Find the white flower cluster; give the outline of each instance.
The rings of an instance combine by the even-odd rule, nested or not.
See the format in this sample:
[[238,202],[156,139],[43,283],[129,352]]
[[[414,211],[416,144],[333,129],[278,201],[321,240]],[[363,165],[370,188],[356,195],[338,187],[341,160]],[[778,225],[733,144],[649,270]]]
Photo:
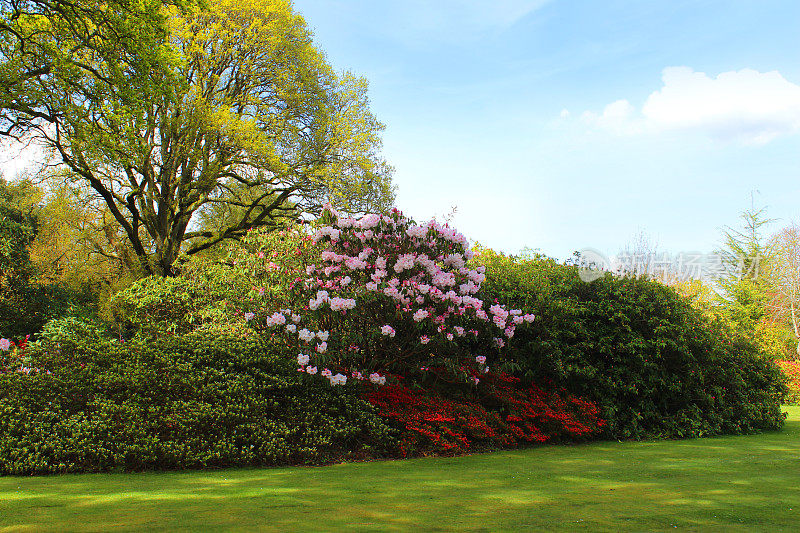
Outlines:
[[327,378],[332,386],[339,385],[345,385],[347,381],[347,376],[340,373],[333,375],[331,371],[326,368],[320,373],[323,377]]
[[383,385],[386,383],[386,378],[377,373],[372,373],[369,377],[370,382],[374,384]]

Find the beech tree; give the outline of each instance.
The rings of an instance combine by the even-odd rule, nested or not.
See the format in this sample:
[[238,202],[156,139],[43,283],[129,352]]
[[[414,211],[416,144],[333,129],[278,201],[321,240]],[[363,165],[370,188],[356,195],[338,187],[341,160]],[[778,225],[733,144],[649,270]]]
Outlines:
[[[304,21],[286,0],[218,1],[207,7],[137,0],[119,0],[119,4],[75,0],[88,13],[86,27],[92,27],[95,14],[112,10],[132,43],[109,30],[99,38],[78,39],[58,21],[38,13],[4,13],[6,25],[24,29],[30,40],[60,41],[68,67],[36,72],[34,63],[14,71],[24,83],[10,84],[12,96],[2,102],[2,124],[7,136],[28,136],[53,153],[77,183],[89,186],[123,230],[145,273],[168,275],[180,253],[194,254],[230,238],[239,238],[254,226],[280,226],[285,219],[318,212],[327,201],[347,212],[387,209],[393,200],[389,166],[379,156],[382,126],[369,111],[364,79],[335,72],[314,44]],[[0,45],[5,65],[23,64],[28,41],[6,33]],[[213,213],[218,224],[198,224],[198,213]],[[137,16],[144,8],[155,8],[156,15]],[[19,92],[31,88],[31,98]],[[33,105],[22,105],[28,97]]]

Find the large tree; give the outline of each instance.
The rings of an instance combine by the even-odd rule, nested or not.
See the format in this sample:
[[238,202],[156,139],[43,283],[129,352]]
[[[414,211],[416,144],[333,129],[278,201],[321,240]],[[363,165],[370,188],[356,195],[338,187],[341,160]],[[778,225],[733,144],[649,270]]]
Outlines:
[[[131,55],[107,53],[113,61],[76,44],[77,66],[28,77],[24,85],[33,87],[38,108],[3,104],[3,118],[10,132],[25,131],[54,153],[78,181],[89,185],[123,230],[145,272],[168,274],[180,252],[192,254],[241,235],[253,226],[278,225],[288,217],[317,212],[326,201],[351,212],[386,208],[393,200],[389,166],[379,157],[381,125],[368,110],[365,80],[335,73],[314,45],[304,21],[285,0],[257,0],[250,2],[223,0],[203,9],[159,5],[165,27],[163,46],[149,34],[143,42],[160,50],[157,56],[105,34],[102,49],[129,50]],[[22,41],[5,36],[1,46],[7,65],[21,56]],[[204,211],[225,213],[224,223],[198,227],[196,214]],[[48,19],[33,15],[25,15],[28,27],[48,27]],[[93,13],[107,4],[78,1]],[[120,81],[119,69],[130,69],[130,84]],[[150,4],[150,0],[129,0],[125,6]],[[151,63],[158,66],[148,74],[140,67]]]

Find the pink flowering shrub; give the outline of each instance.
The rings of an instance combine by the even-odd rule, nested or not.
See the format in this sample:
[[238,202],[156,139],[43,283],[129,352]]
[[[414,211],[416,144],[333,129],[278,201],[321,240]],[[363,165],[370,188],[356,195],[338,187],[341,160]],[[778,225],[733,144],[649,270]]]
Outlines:
[[[278,253],[252,249],[244,260],[259,270],[250,308],[243,311],[243,317],[255,329],[284,340],[297,353],[298,370],[310,374],[318,373],[335,385],[364,380],[380,383],[388,373],[414,379],[458,380],[476,385],[476,353],[482,370],[502,361],[517,328],[533,321],[534,316],[481,299],[481,284],[485,278],[482,267],[468,268],[466,263],[472,256],[465,237],[448,226],[433,221],[420,225],[395,210],[389,215],[368,214],[358,219],[341,216],[328,206],[321,215],[322,226],[312,235],[302,235],[301,230],[293,230],[295,247]],[[427,369],[438,369],[434,376]],[[276,265],[267,270],[265,263]]]

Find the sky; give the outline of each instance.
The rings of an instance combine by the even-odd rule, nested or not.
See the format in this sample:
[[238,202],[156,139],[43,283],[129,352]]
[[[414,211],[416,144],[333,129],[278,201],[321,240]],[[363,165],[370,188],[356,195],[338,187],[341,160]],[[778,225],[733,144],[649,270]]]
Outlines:
[[[800,218],[800,3],[796,0],[658,0],[294,0],[293,7],[304,16],[317,44],[337,71],[347,70],[368,80],[371,110],[385,124],[383,157],[394,166],[398,208],[419,221],[444,217],[455,208],[451,223],[472,241],[511,254],[528,247],[562,260],[588,246],[612,257],[642,232],[664,252],[714,252],[726,226],[738,227],[740,213],[754,204],[775,219],[771,231]],[[24,150],[0,153],[3,174],[12,176],[26,165]]]
[[347,70],[368,79],[371,111],[385,124],[383,156],[394,166],[398,208],[419,221],[446,215],[456,208],[451,223],[473,241],[511,254],[529,247],[562,259],[587,246],[613,256],[642,232],[663,251],[673,253],[716,250],[724,227],[740,225],[739,213],[751,206],[765,207],[774,231],[800,217],[800,1],[789,1],[453,0],[294,0],[293,5],[305,18],[317,43],[337,70]]

